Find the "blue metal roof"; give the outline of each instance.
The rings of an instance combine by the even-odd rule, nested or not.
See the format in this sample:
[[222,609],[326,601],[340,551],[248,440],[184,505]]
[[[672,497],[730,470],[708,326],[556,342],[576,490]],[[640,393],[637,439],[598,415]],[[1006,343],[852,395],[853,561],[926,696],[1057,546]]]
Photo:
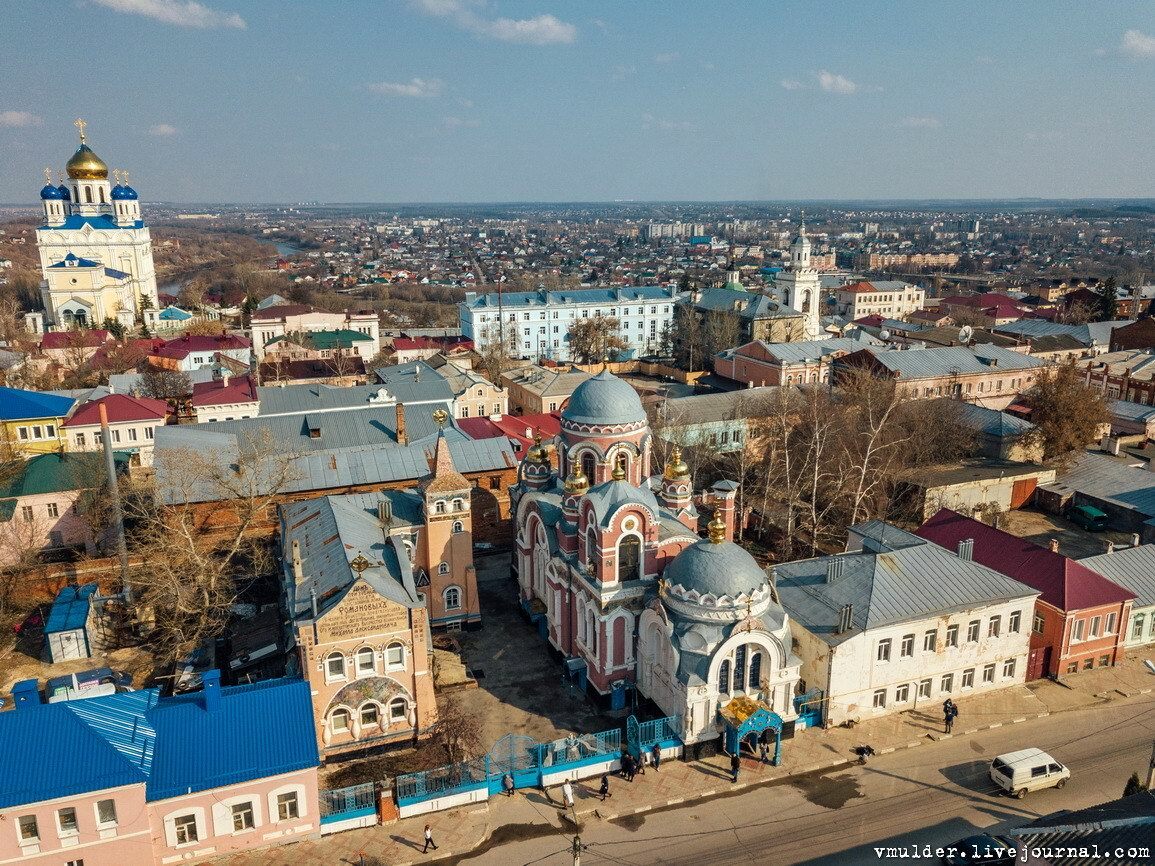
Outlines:
[[580,305],[636,303],[640,301],[673,301],[677,298],[667,289],[661,287],[639,286],[630,286],[621,288],[596,287],[550,291],[544,290],[528,292],[509,292],[480,294],[475,298],[463,302],[459,305],[466,308],[497,307],[543,307],[549,305]]
[[84,628],[89,613],[92,597],[98,589],[96,582],[77,587],[69,586],[62,588],[56,597],[47,619],[44,630],[46,634],[56,633]]
[[62,418],[68,413],[76,401],[72,398],[64,397],[28,390],[0,387],[0,421],[11,421],[41,419]]
[[146,783],[146,799],[152,801],[317,766],[318,760],[309,687],[303,680],[281,679],[221,689],[219,706],[207,711],[202,693],[163,698],[153,689],[55,704],[31,704],[0,714],[0,742],[19,743],[21,748],[9,749],[0,765],[0,808],[95,792],[129,784]]
[[75,254],[69,252],[64,259],[49,266],[49,268],[55,268],[82,267],[86,268],[93,267],[99,267],[101,263],[97,261],[76,256]]

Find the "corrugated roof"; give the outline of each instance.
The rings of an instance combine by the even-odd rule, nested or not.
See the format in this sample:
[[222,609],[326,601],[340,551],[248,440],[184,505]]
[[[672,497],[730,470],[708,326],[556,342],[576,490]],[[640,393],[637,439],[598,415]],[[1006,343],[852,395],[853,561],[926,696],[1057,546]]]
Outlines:
[[1060,554],[944,508],[924,523],[917,531],[917,535],[954,550],[961,541],[972,540],[974,560],[1039,590],[1042,600],[1063,611],[1074,611],[1123,601],[1135,597],[1133,593],[1115,584],[1083,565]]
[[91,600],[98,588],[97,584],[92,583],[77,587],[68,586],[61,589],[54,600],[44,627],[44,633],[49,634],[79,629],[85,626],[91,606]]
[[961,423],[981,433],[1001,438],[1019,436],[1035,428],[1032,423],[1005,412],[980,406],[976,404],[954,401],[954,409]]
[[919,349],[870,350],[872,355],[878,362],[904,379],[915,379],[990,372],[1002,370],[1016,370],[1036,368],[1047,365],[1045,361],[1004,348],[987,344],[970,347],[954,346],[937,346]]
[[[104,483],[106,474],[103,455],[97,452],[81,452],[77,453],[54,453],[38,455],[23,462],[19,467],[22,471],[0,486],[0,499],[95,488]],[[113,454],[118,473],[126,471],[131,458],[130,452],[118,451]]]
[[422,375],[415,379],[410,370],[407,374],[386,372],[398,368],[384,368],[377,373],[389,375],[389,383],[344,387],[316,384],[256,388],[261,417],[343,409],[373,409],[399,402],[407,406],[451,402],[455,396],[453,390],[437,371],[425,365]]
[[34,391],[4,387],[0,387],[0,421],[11,421],[62,418],[67,415],[76,401],[71,398],[52,395]]
[[674,297],[665,289],[658,287],[644,287],[588,288],[556,291],[510,292],[480,294],[475,298],[464,302],[460,305],[467,308],[503,307],[518,308],[552,305],[583,305],[624,303],[657,300],[673,301]]
[[1155,517],[1155,473],[1134,467],[1105,455],[1088,452],[1080,456],[1074,466],[1055,483],[1043,489],[1068,495],[1075,492],[1114,504],[1123,509],[1136,512],[1148,518]]
[[1118,585],[1136,594],[1135,607],[1155,605],[1155,544],[1143,544],[1136,547],[1128,548],[1079,560],[1080,564],[1102,575]]
[[750,417],[761,417],[765,415],[768,403],[779,390],[781,386],[764,386],[734,391],[667,399],[661,404],[660,411],[670,426],[674,427],[734,420],[744,420]]
[[[961,559],[952,551],[914,536],[888,524],[874,521],[850,528],[859,535],[884,539],[877,546],[883,550],[839,554],[777,565],[774,570],[780,601],[791,617],[817,637],[833,645],[844,641],[859,631],[1038,595],[1036,590],[976,562]],[[853,606],[852,632],[836,634],[841,609],[848,604]],[[843,572],[834,582],[827,582],[828,567],[833,560],[841,560]]]

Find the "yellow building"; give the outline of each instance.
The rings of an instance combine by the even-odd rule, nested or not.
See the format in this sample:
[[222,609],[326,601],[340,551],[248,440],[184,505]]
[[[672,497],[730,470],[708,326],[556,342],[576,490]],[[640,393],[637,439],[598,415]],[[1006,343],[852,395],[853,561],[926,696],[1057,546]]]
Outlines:
[[0,420],[3,436],[3,459],[9,455],[25,457],[64,450],[66,441],[60,425],[71,413],[76,402],[73,398],[27,390],[0,387]]

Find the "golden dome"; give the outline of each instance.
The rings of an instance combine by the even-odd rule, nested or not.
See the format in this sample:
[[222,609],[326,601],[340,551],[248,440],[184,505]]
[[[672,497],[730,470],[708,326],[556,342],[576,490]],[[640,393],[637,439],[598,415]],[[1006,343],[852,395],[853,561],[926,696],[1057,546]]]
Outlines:
[[74,179],[92,180],[97,179],[107,179],[109,174],[108,166],[87,145],[82,143],[76,152],[66,164],[66,170],[69,178]]
[[711,542],[717,544],[725,541],[726,531],[726,524],[716,512],[714,517],[708,525],[709,539]]
[[612,480],[617,481],[622,481],[626,479],[626,473],[624,468],[621,463],[616,463],[612,472],[611,475]]
[[675,445],[672,449],[664,473],[665,477],[670,480],[677,480],[686,478],[689,474],[689,470],[687,465],[682,459],[682,452],[680,447]]
[[527,459],[532,462],[545,463],[549,463],[549,454],[548,450],[543,444],[541,435],[539,433],[534,436],[534,445],[527,451]]
[[589,483],[587,478],[579,467],[575,467],[572,474],[565,481],[565,489],[567,493],[581,495],[588,491],[589,487]]

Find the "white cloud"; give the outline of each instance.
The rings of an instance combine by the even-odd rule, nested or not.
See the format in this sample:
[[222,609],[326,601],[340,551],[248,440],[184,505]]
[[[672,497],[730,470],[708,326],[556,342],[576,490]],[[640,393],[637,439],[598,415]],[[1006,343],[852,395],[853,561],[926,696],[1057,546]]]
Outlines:
[[941,120],[935,116],[906,116],[901,122],[901,126],[908,128],[925,129],[939,129],[942,125]]
[[369,90],[382,95],[420,98],[437,97],[443,92],[443,83],[437,79],[426,79],[415,77],[406,82],[380,82],[367,85]]
[[243,29],[247,26],[245,20],[237,13],[220,11],[209,8],[194,0],[93,0],[97,4],[119,12],[139,15],[176,26],[203,29],[224,28]]
[[480,4],[471,0],[413,0],[415,6],[421,11],[432,16],[449,19],[461,28],[477,34],[508,42],[539,45],[572,43],[576,40],[577,30],[575,25],[561,20],[548,13],[524,19],[500,18],[490,19],[479,14],[476,10]]
[[1137,58],[1144,58],[1155,57],[1155,37],[1136,29],[1130,29],[1124,33],[1121,41],[1120,50],[1127,55]]
[[794,90],[804,89],[805,85],[799,80],[791,78],[781,80],[781,87],[784,89],[793,91]]
[[659,64],[669,64],[679,59],[680,55],[676,52],[664,52],[656,55],[655,54],[654,61]]
[[455,116],[448,116],[443,118],[443,123],[448,129],[471,128],[478,128],[482,125],[479,120],[473,119],[463,118]]
[[43,122],[43,118],[30,112],[19,110],[4,110],[0,112],[0,127],[25,127],[41,125]]
[[149,132],[151,135],[159,137],[169,137],[177,135],[179,131],[176,127],[166,123],[161,123],[150,127]]
[[830,72],[826,70],[821,70],[818,74],[818,81],[820,86],[824,91],[846,95],[855,93],[859,88],[855,82],[841,75]]

